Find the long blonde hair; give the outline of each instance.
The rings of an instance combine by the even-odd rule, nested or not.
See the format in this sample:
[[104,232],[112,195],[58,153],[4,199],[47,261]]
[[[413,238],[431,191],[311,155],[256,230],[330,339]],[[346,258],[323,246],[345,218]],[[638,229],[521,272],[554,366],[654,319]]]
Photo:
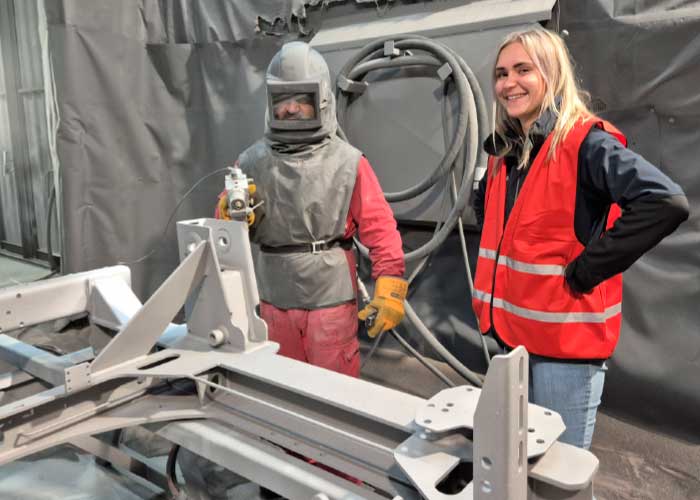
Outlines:
[[[588,93],[580,89],[576,81],[569,51],[560,36],[541,27],[512,33],[505,38],[498,50],[492,73],[494,88],[496,80],[496,64],[502,50],[507,46],[514,43],[520,43],[545,81],[545,92],[538,116],[548,109],[556,116],[556,122],[552,132],[553,136],[547,159],[551,160],[560,144],[579,119],[593,117],[586,104],[589,99]],[[522,141],[522,152],[518,164],[518,168],[526,167],[529,163],[532,144],[529,137],[524,137],[519,121],[510,117],[498,99],[494,98],[495,105],[494,114],[495,134],[505,143],[505,148],[498,154],[502,156],[515,149],[516,143],[507,133],[508,130],[516,130]]]

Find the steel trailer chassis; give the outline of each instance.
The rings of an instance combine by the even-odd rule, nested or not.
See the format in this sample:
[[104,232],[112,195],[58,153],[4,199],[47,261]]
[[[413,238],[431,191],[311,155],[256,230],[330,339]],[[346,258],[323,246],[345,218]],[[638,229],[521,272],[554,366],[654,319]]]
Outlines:
[[[0,332],[6,332],[51,320],[87,314],[91,322],[119,332],[95,357],[90,348],[60,358],[0,333],[0,358],[21,368],[0,377],[0,391],[36,377],[54,387],[0,407],[0,465],[63,443],[72,443],[132,472],[143,473],[147,468],[121,450],[90,436],[112,430],[147,424],[161,436],[288,498],[392,498],[533,500],[590,499],[598,460],[589,452],[556,441],[565,428],[558,413],[527,403],[528,357],[524,348],[494,358],[482,389],[464,386],[443,390],[428,400],[275,355],[278,345],[267,340],[266,324],[256,314],[258,299],[246,224],[207,219],[178,222],[180,265],[143,306],[130,288],[130,271],[121,265],[0,290]],[[459,493],[446,492],[440,483],[451,474],[460,475],[466,485]],[[361,486],[298,458],[307,457],[362,480]],[[187,324],[170,323],[182,306],[186,307]],[[171,388],[184,381],[197,390],[182,393]],[[164,486],[164,476],[151,472],[150,479]]]

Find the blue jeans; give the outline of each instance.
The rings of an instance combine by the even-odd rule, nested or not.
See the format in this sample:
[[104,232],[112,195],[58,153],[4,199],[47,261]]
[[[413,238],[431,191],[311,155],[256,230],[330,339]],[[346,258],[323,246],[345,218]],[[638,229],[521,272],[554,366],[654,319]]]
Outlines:
[[530,354],[529,377],[529,402],[552,409],[561,415],[566,426],[566,431],[559,437],[560,441],[586,449],[590,449],[596,418],[597,409],[600,403],[607,368],[605,364],[585,364],[562,362]]

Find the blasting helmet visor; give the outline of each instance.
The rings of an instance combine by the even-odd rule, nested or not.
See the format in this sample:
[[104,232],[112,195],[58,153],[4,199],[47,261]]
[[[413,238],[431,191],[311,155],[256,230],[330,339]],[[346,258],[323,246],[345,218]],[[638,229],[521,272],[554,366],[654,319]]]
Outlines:
[[283,82],[267,82],[268,94],[269,126],[274,129],[297,130],[307,130],[321,127],[320,108],[320,85],[316,82],[297,82],[293,83]]

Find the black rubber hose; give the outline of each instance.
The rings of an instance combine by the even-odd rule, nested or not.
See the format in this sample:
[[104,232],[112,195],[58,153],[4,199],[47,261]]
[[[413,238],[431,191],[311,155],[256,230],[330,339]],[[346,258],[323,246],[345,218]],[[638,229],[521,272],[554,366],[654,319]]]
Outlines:
[[[421,259],[439,247],[448,237],[467,204],[476,168],[485,164],[485,152],[479,147],[480,139],[479,127],[489,123],[484,98],[474,74],[461,57],[445,46],[421,37],[389,37],[369,44],[347,62],[339,74],[338,81],[343,77],[351,80],[358,77],[359,73],[375,69],[388,67],[413,66],[422,63],[433,66],[438,59],[430,56],[400,56],[389,60],[383,56],[383,50],[378,50],[386,41],[394,40],[397,48],[419,48],[445,57],[451,66],[454,82],[460,96],[460,108],[457,118],[457,130],[445,156],[433,173],[417,185],[399,193],[399,199],[404,199],[405,194],[420,194],[433,185],[439,178],[453,169],[461,148],[467,146],[466,162],[457,199],[446,219],[444,226],[427,243],[415,250],[406,254],[405,259],[407,263]],[[338,106],[339,136],[346,138],[342,129],[349,102],[348,93],[338,90]],[[359,252],[367,258],[369,252],[363,245],[358,244]],[[388,201],[399,201],[393,198],[398,193],[384,193]],[[356,71],[355,65],[361,69]]]
[[161,234],[158,242],[153,246],[151,250],[142,256],[135,260],[127,261],[119,261],[118,265],[130,265],[137,264],[149,258],[159,250],[161,246],[165,243],[168,229],[174,218],[180,206],[199,185],[211,177],[230,170],[230,167],[224,167],[209,173],[199,178],[187,191],[172,210]]
[[176,474],[176,468],[177,458],[180,448],[178,444],[173,445],[168,454],[166,465],[166,474],[168,489],[172,499],[175,500],[180,498],[180,489],[178,486]]
[[404,305],[407,319],[414,325],[419,333],[428,343],[451,367],[472,384],[478,387],[482,387],[482,380],[478,374],[467,368],[443,346],[424,324],[415,312],[408,301],[404,301]]
[[[459,109],[456,120],[456,130],[444,156],[436,169],[418,184],[397,193],[384,193],[387,201],[402,201],[416,196],[424,192],[436,183],[438,179],[453,172],[459,158],[464,159],[460,190],[456,195],[453,206],[442,227],[436,226],[436,231],[430,241],[404,256],[407,264],[428,256],[444,242],[461,217],[472,192],[473,179],[477,166],[485,166],[485,153],[480,146],[481,138],[486,134],[479,134],[479,128],[489,123],[485,102],[476,77],[461,57],[446,46],[422,37],[404,36],[380,39],[367,45],[348,61],[338,75],[338,82],[364,79],[370,71],[387,68],[419,65],[438,66],[448,64],[451,71],[451,77],[459,98]],[[463,377],[476,386],[481,386],[482,380],[476,373],[468,369],[443,346],[418,317],[406,300],[406,317],[442,358]],[[348,140],[342,129],[351,97],[339,87],[337,92],[338,114],[338,135]],[[386,57],[383,48],[387,41],[394,41],[394,48],[405,51],[402,56]],[[368,249],[356,240],[356,244],[362,256],[369,257]],[[417,56],[407,51],[416,49],[432,54]]]
[[[365,77],[368,71],[388,67],[413,66],[427,61],[431,66],[435,65],[433,59],[440,65],[447,63],[452,70],[452,74],[461,104],[457,119],[457,130],[447,151],[435,170],[427,177],[413,187],[394,193],[385,193],[386,199],[391,202],[401,201],[416,197],[428,189],[451,168],[464,143],[469,118],[465,103],[474,99],[470,86],[465,73],[457,70],[461,66],[455,53],[445,46],[425,38],[412,37],[403,39],[399,38],[384,39],[395,41],[395,48],[402,50],[418,49],[433,54],[435,58],[422,57],[418,58],[412,55],[390,59],[383,57],[383,51],[378,51],[373,47],[379,43],[383,47],[384,41],[375,42],[361,50],[358,62],[362,61],[362,65],[352,64],[347,64],[339,74],[338,79],[345,78],[349,80],[354,80]],[[341,92],[338,97],[338,121],[343,125],[349,98],[347,93]],[[379,60],[370,62],[363,60],[367,54],[371,59],[378,55],[382,56]]]
[[431,364],[429,360],[423,356],[406,341],[395,329],[391,329],[390,332],[397,342],[433,374],[449,387],[454,387],[457,385],[448,378],[435,367]]

